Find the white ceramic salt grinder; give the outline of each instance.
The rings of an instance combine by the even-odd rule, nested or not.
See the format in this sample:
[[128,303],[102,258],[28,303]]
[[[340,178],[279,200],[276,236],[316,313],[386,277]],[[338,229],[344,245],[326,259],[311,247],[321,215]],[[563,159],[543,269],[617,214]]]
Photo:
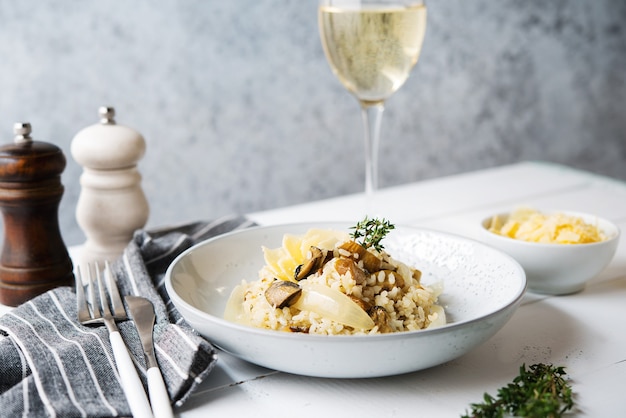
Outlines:
[[137,168],[137,163],[144,155],[146,148],[145,141],[142,135],[133,129],[115,123],[115,110],[111,107],[101,107],[99,111],[100,123],[82,129],[73,139],[71,146],[71,153],[76,162],[83,166],[83,172],[80,178],[81,190],[76,210],[76,218],[87,239],[77,255],[81,264],[97,261],[114,260],[119,257],[132,238],[134,231],[145,226],[149,215],[149,206],[141,185],[141,176]]

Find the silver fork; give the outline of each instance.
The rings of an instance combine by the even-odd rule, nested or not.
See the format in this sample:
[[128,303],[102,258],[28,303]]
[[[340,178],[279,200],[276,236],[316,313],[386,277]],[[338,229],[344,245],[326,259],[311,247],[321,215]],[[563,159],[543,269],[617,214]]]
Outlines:
[[[105,324],[108,330],[116,364],[126,398],[134,417],[153,417],[146,392],[136,370],[129,353],[116,325],[116,321],[122,321],[128,318],[116,284],[113,277],[109,263],[105,261],[105,266],[102,274],[97,263],[92,267],[88,263],[86,274],[88,283],[89,299],[89,304],[85,297],[82,274],[80,266],[76,267],[76,284],[78,319],[81,324],[88,325],[96,325]],[[106,285],[103,281],[101,275],[105,275]],[[110,303],[113,310],[109,307]]]

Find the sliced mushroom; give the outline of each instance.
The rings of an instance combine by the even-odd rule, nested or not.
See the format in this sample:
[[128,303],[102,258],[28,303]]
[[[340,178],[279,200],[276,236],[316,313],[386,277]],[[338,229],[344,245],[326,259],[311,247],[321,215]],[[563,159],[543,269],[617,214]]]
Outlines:
[[280,309],[291,305],[297,301],[303,291],[298,284],[288,281],[280,280],[276,279],[265,292],[265,299],[273,306]]
[[298,333],[309,333],[309,327],[299,326],[290,326],[289,329],[291,332]]
[[364,284],[368,277],[368,274],[362,269],[361,269],[354,260],[355,259],[343,257],[338,257],[335,262],[335,269],[339,274],[343,275],[349,272],[351,276],[355,281],[359,285]]
[[326,255],[325,251],[315,246],[310,246],[311,257],[306,262],[296,267],[294,274],[295,281],[299,281],[305,279],[310,275],[313,274],[320,269],[323,265],[326,259]]
[[362,260],[364,269],[370,273],[374,273],[384,268],[394,269],[394,267],[366,249],[355,241],[345,241],[339,248],[348,252],[353,255],[353,258],[358,261]]
[[379,333],[390,333],[394,331],[389,324],[389,316],[386,310],[382,307],[377,305],[372,307],[368,312],[369,315],[374,322],[378,327]]

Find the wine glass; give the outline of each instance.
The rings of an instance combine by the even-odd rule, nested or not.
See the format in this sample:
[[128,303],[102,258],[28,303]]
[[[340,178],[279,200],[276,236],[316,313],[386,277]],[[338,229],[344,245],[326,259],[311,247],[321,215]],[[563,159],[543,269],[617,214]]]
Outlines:
[[369,201],[378,185],[378,153],[381,122],[385,100],[404,84],[420,55],[426,27],[426,6],[422,0],[320,0],[318,14],[319,29],[323,48],[327,59],[333,72],[348,91],[354,95],[359,101],[365,129],[365,189],[366,195]]

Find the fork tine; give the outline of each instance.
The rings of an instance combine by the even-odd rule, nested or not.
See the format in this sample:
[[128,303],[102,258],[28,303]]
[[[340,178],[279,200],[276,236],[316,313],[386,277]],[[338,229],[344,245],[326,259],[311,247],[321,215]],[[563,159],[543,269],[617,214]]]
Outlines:
[[97,283],[100,301],[100,305],[102,309],[102,316],[106,318],[107,317],[111,317],[111,311],[109,305],[109,299],[107,296],[107,292],[102,280],[101,273],[99,267],[97,263],[95,263],[95,272]]
[[107,260],[102,271],[97,262],[92,263],[87,263],[86,270],[81,270],[79,265],[76,268],[77,280],[82,283],[84,274],[88,287],[87,291],[88,301],[85,300],[85,291],[81,286],[77,286],[77,308],[79,321],[85,325],[106,323],[106,317],[115,321],[121,321],[129,319],[113,275],[111,267]]
[[123,303],[116,283],[113,275],[109,261],[105,261],[105,266],[103,272],[105,276],[113,310],[113,318],[120,320],[127,319],[127,314]]
[[76,275],[75,280],[77,299],[77,303],[78,319],[80,323],[86,322],[91,319],[88,305],[85,296],[83,285],[84,285],[82,276],[80,266],[76,266]]
[[[92,317],[95,322],[102,320],[101,305],[101,297],[96,292],[97,284],[96,279],[96,275],[92,271],[92,266],[88,264],[87,267],[87,275],[89,283],[89,296],[92,312]],[[97,273],[97,263],[95,267]]]

